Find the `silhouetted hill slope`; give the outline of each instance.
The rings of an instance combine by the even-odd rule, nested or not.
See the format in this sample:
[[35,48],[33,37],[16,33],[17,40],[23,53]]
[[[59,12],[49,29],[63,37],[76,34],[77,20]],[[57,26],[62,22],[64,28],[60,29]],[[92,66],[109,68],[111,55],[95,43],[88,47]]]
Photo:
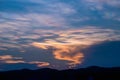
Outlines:
[[120,67],[112,68],[105,68],[94,66],[91,67],[78,69],[74,69],[62,70],[61,71],[53,69],[46,68],[37,70],[31,70],[27,69],[19,70],[10,71],[0,72],[0,80],[120,80]]

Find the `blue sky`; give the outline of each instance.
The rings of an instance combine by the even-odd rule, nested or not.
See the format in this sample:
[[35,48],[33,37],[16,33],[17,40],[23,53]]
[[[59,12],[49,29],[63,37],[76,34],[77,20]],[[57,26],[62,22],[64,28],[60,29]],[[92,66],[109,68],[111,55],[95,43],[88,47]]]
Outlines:
[[[120,66],[119,62],[120,60],[117,56],[119,55],[115,55],[113,54],[119,54],[119,50],[120,46],[116,44],[116,41],[119,45],[120,37],[120,1],[118,0],[0,0],[0,66],[1,64],[0,70],[9,70],[14,69],[29,68],[33,69],[46,67],[50,68],[61,69],[65,69],[79,67],[85,67],[94,65],[103,66],[110,66],[108,67],[116,66]],[[118,46],[113,49],[114,50],[110,52],[109,53],[109,48],[105,48],[105,52],[104,49],[101,55],[101,51],[92,46],[98,46],[102,45],[108,45],[112,47],[113,46]],[[88,48],[89,49],[94,51],[93,52],[89,52]],[[113,55],[114,56],[110,58],[109,55]],[[110,42],[110,44],[106,44],[106,42]],[[107,60],[106,58],[107,57],[111,60]],[[116,50],[118,50],[117,52],[113,52]],[[117,57],[117,60],[114,59],[116,58],[113,57]],[[103,56],[105,54],[108,56]]]

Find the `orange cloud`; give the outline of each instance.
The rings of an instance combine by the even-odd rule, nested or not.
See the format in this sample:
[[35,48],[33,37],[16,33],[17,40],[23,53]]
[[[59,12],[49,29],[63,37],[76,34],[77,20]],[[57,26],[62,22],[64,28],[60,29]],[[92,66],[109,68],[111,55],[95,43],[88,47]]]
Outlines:
[[10,55],[2,55],[4,56],[0,56],[0,62],[10,64],[14,64],[21,63],[30,64],[34,64],[38,66],[36,67],[43,67],[51,65],[49,64],[51,63],[46,62],[34,61],[29,61],[31,62],[22,60],[22,58],[20,57],[14,57]]
[[22,60],[21,59],[23,58],[19,57],[14,57],[10,55],[2,55],[4,56],[0,56],[0,62],[11,64],[22,63],[26,63]]
[[4,56],[0,56],[0,60],[6,60],[14,58],[10,55],[2,55]]
[[47,49],[51,47],[54,49],[53,52],[54,57],[55,59],[68,61],[68,65],[73,66],[74,65],[81,64],[83,60],[84,56],[83,53],[80,52],[77,47],[79,46],[69,44],[59,43],[55,41],[50,40],[52,41],[48,40],[47,39],[46,43],[40,43],[36,42],[32,43],[32,45],[38,48],[45,49]]
[[39,67],[43,67],[48,66],[51,64],[47,62],[45,62],[33,61],[31,62],[27,62],[30,64],[36,64],[38,68]]
[[22,63],[26,63],[22,60],[7,60],[3,62],[5,62],[6,63],[11,64]]
[[72,65],[81,64],[83,60],[84,56],[83,53],[77,52],[79,53],[73,53],[69,51],[65,50],[61,48],[62,49],[58,49],[53,52],[54,53],[54,57],[59,60],[65,60],[70,62],[67,64]]
[[46,47],[43,43],[33,42],[32,45],[38,48],[44,49],[48,49],[46,44]]

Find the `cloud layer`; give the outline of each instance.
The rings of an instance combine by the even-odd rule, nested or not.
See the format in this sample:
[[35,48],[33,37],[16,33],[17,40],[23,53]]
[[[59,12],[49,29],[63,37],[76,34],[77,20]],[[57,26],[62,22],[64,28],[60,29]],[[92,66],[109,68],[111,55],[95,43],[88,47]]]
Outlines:
[[120,36],[115,33],[120,33],[113,30],[107,29],[99,29],[92,27],[87,27],[89,28],[85,28],[77,30],[71,29],[73,30],[60,31],[59,33],[57,30],[56,34],[54,31],[53,35],[54,34],[60,35],[57,38],[47,39],[44,40],[44,42],[33,42],[31,45],[44,50],[47,50],[52,48],[54,58],[60,60],[65,60],[69,62],[68,65],[69,65],[73,66],[77,64],[81,64],[83,61],[84,57],[84,53],[83,53],[80,51],[90,46],[101,42],[108,41],[115,41],[120,40]]
[[0,63],[13,64],[17,64],[21,63],[28,64],[34,64],[38,66],[36,67],[45,67],[51,65],[47,62],[34,61],[28,62],[23,60],[22,57],[14,57],[10,55],[3,55],[1,56],[0,57]]
[[[34,64],[40,67],[50,66],[49,67],[57,66],[70,68],[83,63],[85,58],[86,57],[82,51],[82,50],[87,48],[95,44],[101,43],[107,41],[120,41],[120,10],[119,12],[120,7],[120,5],[119,7],[120,1],[118,0],[65,0],[67,1],[60,0],[50,0],[52,1],[44,0],[25,0],[27,1],[21,0],[1,0],[0,3],[0,57],[0,63],[13,64],[19,63],[26,64]],[[34,60],[31,60],[30,56],[35,55],[33,51],[37,49],[38,49],[37,56],[36,55]],[[17,59],[17,57],[12,57],[16,55],[17,54],[18,56],[22,56],[21,59]],[[37,60],[36,57],[40,56]],[[66,66],[61,66],[64,65]]]

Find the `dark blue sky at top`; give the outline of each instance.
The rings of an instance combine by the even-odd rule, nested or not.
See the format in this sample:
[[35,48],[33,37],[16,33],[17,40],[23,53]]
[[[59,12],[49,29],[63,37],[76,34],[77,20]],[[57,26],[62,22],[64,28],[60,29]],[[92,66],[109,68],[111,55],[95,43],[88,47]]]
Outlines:
[[120,50],[119,52],[120,46],[120,0],[0,0],[0,70],[10,70],[26,68],[34,69],[38,68],[42,68],[46,67],[58,69],[65,69],[79,67],[85,67],[94,65],[101,66],[109,67],[120,66],[119,61],[120,63]]

